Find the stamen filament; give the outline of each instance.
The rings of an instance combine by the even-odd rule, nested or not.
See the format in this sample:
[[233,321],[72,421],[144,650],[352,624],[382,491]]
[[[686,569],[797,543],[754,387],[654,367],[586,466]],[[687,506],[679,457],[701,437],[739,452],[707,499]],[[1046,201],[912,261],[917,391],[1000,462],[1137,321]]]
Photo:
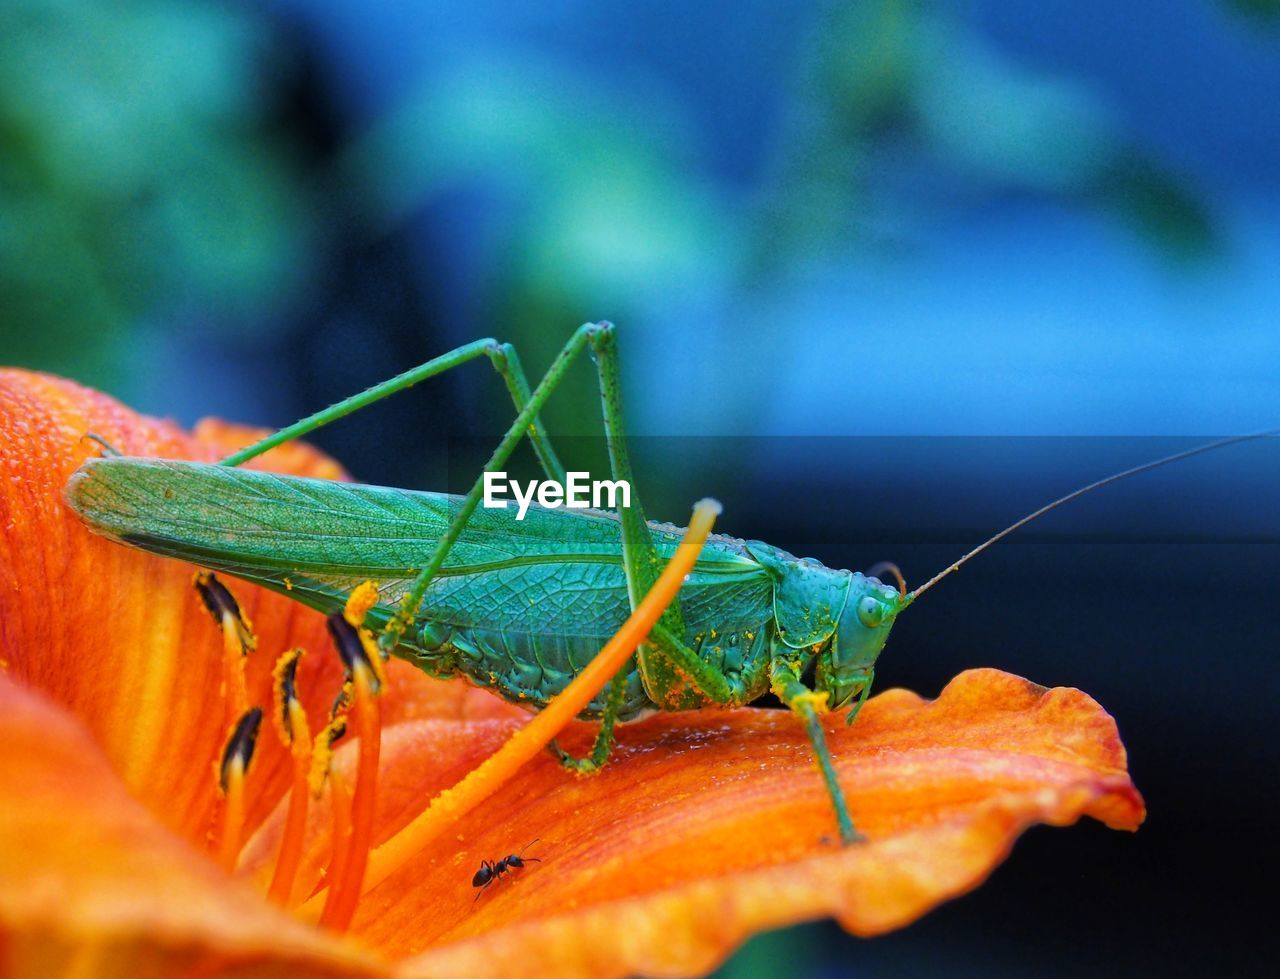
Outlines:
[[223,691],[228,719],[242,716],[248,707],[248,701],[245,671],[245,650],[240,641],[236,629],[236,622],[229,612],[222,615],[221,627],[223,643]]
[[308,789],[312,799],[317,801],[321,798],[326,781],[330,785],[331,809],[330,859],[327,867],[312,868],[308,860],[308,879],[291,889],[291,894],[313,895],[321,889],[322,882],[331,883],[341,875],[342,862],[346,858],[350,832],[351,799],[344,780],[337,772],[330,772],[334,744],[345,736],[348,727],[346,714],[334,714],[327,725],[314,737],[307,781]]
[[332,883],[320,922],[322,926],[339,931],[345,930],[350,924],[362,891],[362,885],[368,863],[376,808],[376,788],[381,742],[380,706],[375,691],[376,677],[363,660],[357,660],[353,665],[352,675],[354,690],[352,717],[360,748],[356,785],[351,804],[351,832],[345,860],[339,876]]
[[304,709],[296,699],[291,699],[286,706],[291,737],[290,746],[294,768],[286,821],[274,872],[268,891],[268,899],[287,907],[302,856],[310,792],[309,781],[312,745]]
[[352,830],[351,818],[352,810],[351,794],[348,790],[345,779],[337,772],[333,770],[328,777],[330,787],[332,820],[330,861],[321,879],[312,889],[313,897],[322,887],[332,885],[343,877],[347,860],[350,854],[350,842]]
[[245,657],[257,646],[251,623],[242,611],[235,597],[212,572],[199,571],[194,576],[193,583],[206,608],[221,630],[223,641],[223,685],[222,694],[226,702],[228,723],[243,716],[248,708],[245,672]]
[[[372,852],[363,877],[362,893],[369,892],[510,779],[523,764],[540,753],[550,741],[582,711],[634,653],[673,600],[695,563],[721,507],[713,500],[701,500],[696,506],[686,534],[675,554],[636,609],[587,667],[558,695],[526,725],[514,732],[505,744],[455,786],[442,792],[407,826]],[[317,894],[299,909],[304,917],[314,920],[320,899]]]
[[224,797],[223,816],[218,845],[217,862],[229,873],[234,871],[242,843],[245,814],[245,766],[237,757],[224,770]]

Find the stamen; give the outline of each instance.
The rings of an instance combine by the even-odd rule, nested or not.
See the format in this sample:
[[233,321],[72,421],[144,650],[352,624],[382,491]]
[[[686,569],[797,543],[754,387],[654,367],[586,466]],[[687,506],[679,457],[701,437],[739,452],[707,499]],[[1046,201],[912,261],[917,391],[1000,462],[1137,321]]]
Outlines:
[[225,798],[222,826],[218,849],[218,862],[229,872],[233,871],[241,848],[245,813],[244,780],[253,756],[257,738],[263,715],[262,708],[254,707],[243,715],[233,728],[225,747],[219,768],[219,786]]
[[[548,743],[581,712],[627,661],[674,599],[694,565],[721,507],[715,501],[705,500],[696,505],[690,524],[678,549],[637,608],[586,668],[558,695],[526,725],[515,732],[502,747],[455,786],[442,792],[407,826],[371,853],[361,889],[366,894],[509,780],[524,763],[542,752]],[[314,920],[320,899],[317,894],[299,909],[302,916]],[[330,905],[327,901],[323,912],[327,917]]]
[[309,796],[309,770],[311,762],[312,745],[305,711],[296,694],[296,670],[304,650],[295,648],[282,655],[273,672],[275,701],[278,730],[283,742],[290,749],[294,768],[285,827],[272,880],[268,890],[269,899],[280,905],[287,905],[302,856]]
[[[356,590],[342,614],[334,613],[329,616],[327,622],[330,635],[349,677],[353,677],[356,663],[362,663],[371,674],[374,693],[378,693],[385,681],[381,654],[370,632],[361,625],[362,619],[352,620],[353,608],[362,615],[373,602],[364,605],[356,603],[355,599],[366,586],[372,588],[371,584],[367,583]],[[376,602],[376,589],[373,596]]]
[[223,685],[222,694],[226,700],[228,718],[242,717],[248,707],[244,661],[248,653],[256,648],[256,640],[250,623],[232,594],[211,571],[198,571],[194,578],[194,584],[206,607],[223,633]]
[[368,862],[376,810],[376,788],[381,742],[380,709],[376,694],[376,678],[364,662],[356,662],[353,669],[354,695],[352,716],[359,741],[359,759],[355,791],[352,798],[350,839],[346,849],[347,855],[339,872],[333,880],[320,922],[322,926],[341,932],[349,926],[362,892],[362,885]]
[[330,708],[329,714],[331,721],[339,717],[343,717],[350,711],[353,693],[352,684],[348,677],[339,689]]
[[[320,922],[323,926],[339,932],[349,927],[362,892],[363,880],[368,862],[376,810],[376,792],[381,742],[381,716],[377,696],[385,684],[380,656],[370,632],[362,627],[365,616],[377,601],[378,593],[372,582],[366,582],[352,592],[343,614],[329,615],[328,628],[351,681],[351,715],[359,743],[359,756],[355,789],[351,801],[350,837],[344,848],[335,836],[334,874]],[[340,862],[337,855],[339,846],[347,852]]]
[[232,623],[238,640],[246,653],[256,649],[256,642],[251,623],[232,594],[212,572],[198,571],[194,577],[194,584],[211,616],[220,628],[226,628],[228,621]]
[[338,877],[349,846],[351,800],[344,781],[337,773],[330,771],[334,744],[345,735],[348,727],[347,715],[333,715],[327,726],[314,737],[308,780],[308,786],[312,799],[320,800],[326,781],[330,786],[333,823],[330,842],[331,852],[329,866],[315,871],[313,876],[292,889],[293,893],[312,895],[320,889],[322,880],[330,883]]

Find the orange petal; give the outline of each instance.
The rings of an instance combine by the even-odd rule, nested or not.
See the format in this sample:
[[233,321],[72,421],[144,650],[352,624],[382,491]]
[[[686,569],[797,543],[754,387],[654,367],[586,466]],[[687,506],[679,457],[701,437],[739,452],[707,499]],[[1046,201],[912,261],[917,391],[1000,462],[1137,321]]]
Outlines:
[[373,959],[302,924],[267,904],[261,896],[227,878],[212,862],[166,828],[130,796],[82,724],[51,703],[0,676],[0,794],[0,908],[0,971],[7,975],[70,975],[78,967],[93,975],[209,975],[236,964],[250,972],[282,977],[386,975]]
[[[357,912],[352,933],[401,965],[403,976],[689,974],[707,970],[752,932],[830,914],[861,935],[902,926],[941,901],[976,886],[1005,854],[1019,831],[1036,822],[1066,824],[1088,814],[1119,828],[1135,828],[1144,813],[1112,721],[1090,698],[1072,689],[1048,691],[994,670],[959,676],[935,702],[898,690],[873,698],[852,730],[831,718],[827,733],[866,845],[839,848],[830,806],[801,729],[787,713],[747,710],[666,715],[623,728],[617,759],[595,778],[570,777],[549,755],[535,760],[498,796],[469,816],[450,845],[422,852],[367,896]],[[127,783],[168,825],[200,840],[211,812],[212,780],[207,763],[220,746],[219,637],[190,590],[190,569],[91,538],[61,505],[61,484],[90,449],[79,437],[91,430],[127,452],[211,460],[259,433],[205,422],[193,437],[68,382],[19,372],[0,372],[0,652],[9,676],[41,689],[79,713]],[[206,947],[262,960],[267,972],[279,956],[327,956],[337,947],[285,920],[253,894],[216,877],[217,871],[133,804],[70,719],[0,680],[0,935],[11,929],[3,953],[32,971],[65,971],[69,949],[108,972]],[[501,743],[514,727],[511,708],[460,684],[434,683],[406,665],[396,665],[384,709],[388,718],[374,840],[385,840]],[[328,649],[321,619],[282,598],[236,585],[266,653],[250,663],[249,696],[266,705],[273,654],[295,644]],[[255,769],[258,819],[280,800],[289,779],[288,755],[268,736]],[[518,851],[537,835],[536,862],[496,883],[476,905],[470,879],[480,863]],[[314,718],[324,717],[337,673],[333,656],[312,655],[298,685]],[[241,865],[260,876],[274,852],[284,806],[280,804],[252,841]],[[262,465],[333,475],[333,464],[303,446],[264,456]],[[329,858],[327,805],[313,806],[308,841],[311,874]],[[562,739],[571,752],[584,754],[594,731],[578,724]],[[262,930],[246,930],[218,886],[249,908]],[[355,745],[346,745],[334,762],[349,774]],[[22,787],[35,801],[9,808]],[[92,826],[80,839],[73,832],[83,815]],[[27,850],[24,835],[48,835]]]
[[[125,548],[91,535],[62,502],[62,487],[73,470],[101,447],[82,436],[94,432],[124,453],[213,461],[265,432],[206,419],[190,436],[171,423],[139,415],[106,396],[64,380],[22,371],[0,371],[0,661],[10,677],[42,691],[83,719],[131,791],[171,826],[194,839],[203,839],[210,827],[215,792],[210,767],[227,733],[220,696],[220,635],[191,588],[192,567]],[[248,688],[252,703],[270,705],[270,673],[276,654],[298,644],[311,650],[300,667],[298,685],[310,717],[325,718],[338,684],[339,664],[331,652],[322,616],[260,588],[229,582],[259,635],[259,652],[249,659]],[[274,737],[263,737],[249,779],[251,827],[270,811],[289,785],[290,757]],[[291,443],[252,462],[266,469],[319,477],[342,477],[338,464],[305,445]],[[459,694],[411,669],[400,673],[388,706],[403,698],[407,712],[428,712],[433,697],[443,694],[446,710],[461,709]]]
[[530,713],[525,709],[505,701],[492,692],[458,680],[435,680],[427,676],[418,668],[400,659],[391,659],[385,666],[388,681],[382,698],[383,727],[411,720],[466,720],[527,719]]
[[[402,966],[404,976],[693,974],[708,970],[751,933],[829,914],[857,933],[870,935],[903,926],[940,902],[975,887],[1007,853],[1016,835],[1033,823],[1066,824],[1088,814],[1116,828],[1137,828],[1143,805],[1126,772],[1124,751],[1111,718],[1088,696],[1068,688],[1049,691],[995,670],[963,673],[933,702],[899,689],[872,698],[851,730],[833,716],[827,730],[855,819],[871,843],[839,848],[832,811],[799,724],[785,712],[748,709],[659,716],[622,728],[617,757],[597,777],[572,778],[550,757],[534,761],[491,803],[471,814],[450,842],[416,858],[363,899],[352,932],[392,958],[422,953]],[[384,839],[507,737],[511,722],[405,723],[385,733],[377,838]],[[541,840],[528,855],[543,858],[493,885],[476,905],[470,879],[481,862],[517,852],[536,836]],[[585,751],[592,729],[580,724],[565,740],[570,750]],[[317,819],[313,844],[321,853],[326,827]],[[350,766],[349,747],[334,763]]]

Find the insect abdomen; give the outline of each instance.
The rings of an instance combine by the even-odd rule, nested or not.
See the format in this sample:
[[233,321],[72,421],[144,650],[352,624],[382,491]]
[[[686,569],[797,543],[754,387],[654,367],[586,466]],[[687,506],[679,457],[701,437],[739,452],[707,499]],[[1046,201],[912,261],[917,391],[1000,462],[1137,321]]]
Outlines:
[[[508,701],[540,707],[565,688],[599,651],[602,642],[593,637],[527,633],[470,627],[452,627],[430,620],[420,630],[417,643],[402,644],[431,674],[463,676],[480,686],[492,689]],[[624,721],[654,707],[642,688],[638,671],[631,669],[627,679],[627,690],[620,716]],[[595,718],[603,713],[607,691],[601,691],[581,716]]]

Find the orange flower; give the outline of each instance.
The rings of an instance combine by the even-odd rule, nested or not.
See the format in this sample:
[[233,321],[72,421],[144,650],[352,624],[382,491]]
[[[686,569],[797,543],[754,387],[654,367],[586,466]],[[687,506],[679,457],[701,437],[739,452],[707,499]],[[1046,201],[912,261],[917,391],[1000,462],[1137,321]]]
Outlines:
[[[221,804],[213,769],[227,735],[221,636],[191,587],[192,569],[91,537],[60,501],[68,474],[99,447],[82,437],[91,431],[126,453],[212,460],[258,437],[255,431],[205,421],[190,435],[65,381],[10,370],[0,373],[0,954],[13,975],[88,973],[438,976],[692,974],[708,970],[751,933],[829,914],[860,935],[902,927],[938,903],[980,884],[1023,829],[1040,821],[1062,826],[1088,814],[1116,828],[1135,829],[1144,813],[1112,721],[1088,696],[987,670],[963,673],[933,702],[896,689],[872,698],[852,729],[833,718],[826,728],[851,808],[870,843],[838,847],[829,802],[800,727],[784,712],[743,710],[664,715],[624,727],[614,760],[594,778],[571,777],[548,754],[531,762],[497,795],[363,896],[347,937],[336,937],[270,903],[264,897],[283,835],[294,768],[288,750],[265,725],[246,784],[245,844],[233,877],[212,859]],[[395,661],[381,706],[383,725],[374,843],[385,841],[502,743],[526,714],[460,682],[436,682]],[[248,701],[271,709],[271,670],[279,652],[303,645],[296,685],[316,735],[338,688],[341,670],[319,615],[247,584],[229,582],[258,634],[245,676]],[[333,809],[324,799],[308,810],[300,880],[316,880],[330,859]],[[342,478],[338,466],[307,447],[291,446],[258,460],[276,471]],[[481,863],[518,851],[537,836],[531,862],[495,883],[476,903],[470,879]],[[359,744],[345,744],[332,762],[343,783],[353,784]],[[582,754],[593,731],[579,723],[562,737],[566,747]]]

